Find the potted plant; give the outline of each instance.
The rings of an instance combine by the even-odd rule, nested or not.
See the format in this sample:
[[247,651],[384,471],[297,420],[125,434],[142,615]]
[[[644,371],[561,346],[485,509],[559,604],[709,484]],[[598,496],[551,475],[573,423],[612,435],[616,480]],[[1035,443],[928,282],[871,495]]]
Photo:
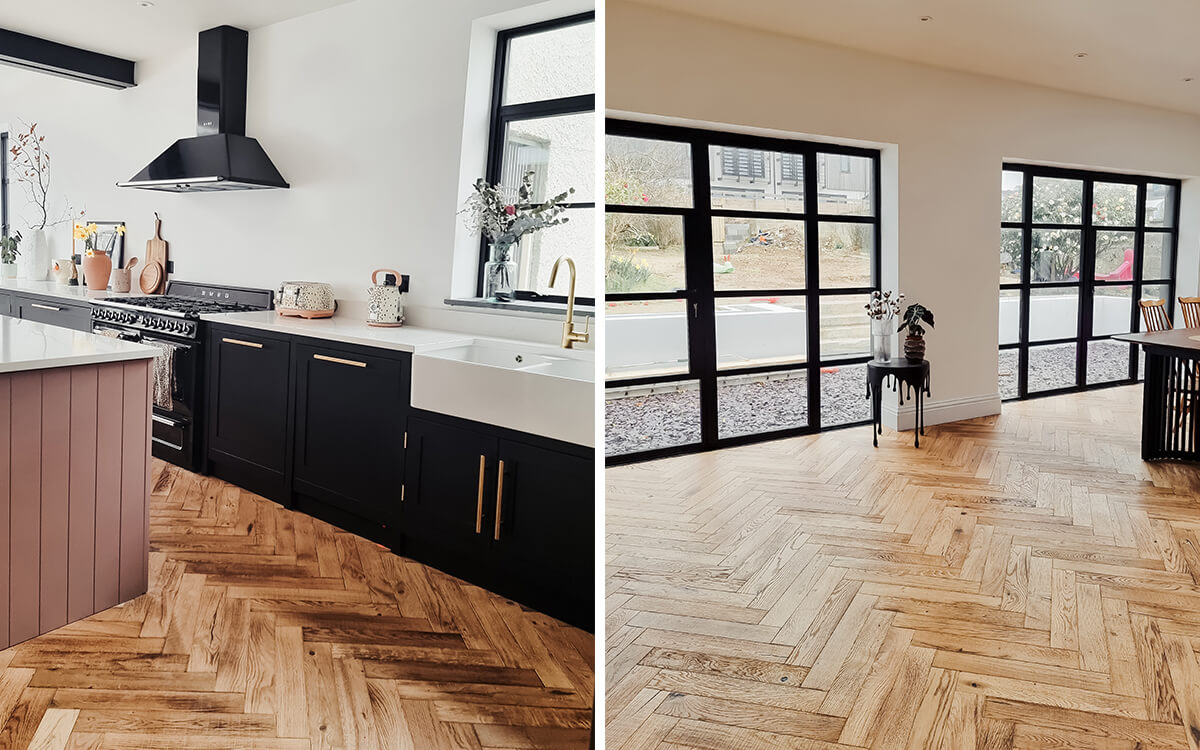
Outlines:
[[84,273],[84,279],[88,289],[95,291],[106,290],[112,270],[112,261],[109,253],[114,245],[117,234],[124,234],[126,227],[122,224],[117,226],[114,234],[110,237],[108,249],[97,249],[96,243],[99,229],[95,223],[85,224],[76,223],[74,230],[74,238],[84,242],[84,250],[82,262]]
[[506,188],[499,184],[489,185],[481,178],[472,185],[474,190],[461,213],[466,213],[466,225],[472,232],[480,232],[490,240],[490,256],[484,268],[484,295],[489,301],[508,302],[513,299],[517,268],[514,256],[514,249],[525,235],[568,222],[568,218],[559,216],[564,210],[567,197],[575,192],[573,187],[539,204],[531,203],[534,194],[533,179],[535,172],[527,171],[517,191],[517,200],[510,203],[506,196]]
[[925,356],[926,346],[924,338],[925,330],[924,325],[934,326],[933,312],[921,304],[915,303],[908,306],[903,313],[897,333],[908,329],[904,344],[905,355],[909,362],[917,363],[923,360]]
[[22,239],[22,234],[18,231],[12,235],[0,237],[0,277],[11,279],[16,277],[17,269],[16,264],[17,258],[20,254],[19,245]]

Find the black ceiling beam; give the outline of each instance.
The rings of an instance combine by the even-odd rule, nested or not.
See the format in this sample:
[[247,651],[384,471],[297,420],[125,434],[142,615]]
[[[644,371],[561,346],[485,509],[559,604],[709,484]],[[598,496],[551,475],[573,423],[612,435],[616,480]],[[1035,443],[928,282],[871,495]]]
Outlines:
[[134,76],[135,62],[51,41],[6,29],[0,29],[0,63],[6,64],[112,88],[127,88],[135,86]]

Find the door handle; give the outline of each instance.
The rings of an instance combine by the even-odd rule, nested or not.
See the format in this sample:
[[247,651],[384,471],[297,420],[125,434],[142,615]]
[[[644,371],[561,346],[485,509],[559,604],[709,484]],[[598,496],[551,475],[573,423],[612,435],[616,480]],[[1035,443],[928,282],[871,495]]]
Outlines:
[[503,492],[504,478],[504,461],[500,460],[498,466],[498,475],[495,516],[494,529],[494,540],[499,541],[500,539],[501,519]]
[[486,457],[482,453],[479,458],[478,492],[477,497],[477,511],[475,527],[475,532],[478,534],[482,533],[482,522],[484,493],[485,473]]
[[367,364],[364,362],[339,358],[314,353],[313,358],[317,360],[362,368],[366,368]]
[[62,311],[61,307],[47,305],[36,303],[31,303],[31,307],[39,309],[58,312]]
[[228,338],[222,338],[222,342],[235,345],[259,349],[263,349],[263,344],[261,343],[247,341],[238,339]]

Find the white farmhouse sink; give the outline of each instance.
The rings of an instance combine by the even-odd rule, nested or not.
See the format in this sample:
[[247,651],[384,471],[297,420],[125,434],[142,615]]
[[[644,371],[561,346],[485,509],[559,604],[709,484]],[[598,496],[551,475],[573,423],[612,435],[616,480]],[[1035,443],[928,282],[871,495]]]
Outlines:
[[589,351],[578,351],[521,342],[476,338],[472,343],[429,351],[419,351],[413,355],[411,403],[414,407],[586,446],[594,448],[594,354]]

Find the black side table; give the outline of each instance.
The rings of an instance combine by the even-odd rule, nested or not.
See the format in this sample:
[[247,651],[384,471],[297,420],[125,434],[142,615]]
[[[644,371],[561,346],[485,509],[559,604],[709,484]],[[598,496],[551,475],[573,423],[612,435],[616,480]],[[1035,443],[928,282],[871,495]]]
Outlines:
[[916,389],[916,422],[914,428],[914,446],[919,448],[919,437],[924,434],[924,396],[930,395],[930,368],[928,360],[913,363],[901,357],[885,362],[874,360],[867,364],[867,398],[871,399],[873,422],[873,446],[878,447],[877,435],[882,432],[881,415],[882,394],[886,378],[892,377],[891,389],[899,394],[899,403],[903,406],[906,387],[911,400],[911,390]]

